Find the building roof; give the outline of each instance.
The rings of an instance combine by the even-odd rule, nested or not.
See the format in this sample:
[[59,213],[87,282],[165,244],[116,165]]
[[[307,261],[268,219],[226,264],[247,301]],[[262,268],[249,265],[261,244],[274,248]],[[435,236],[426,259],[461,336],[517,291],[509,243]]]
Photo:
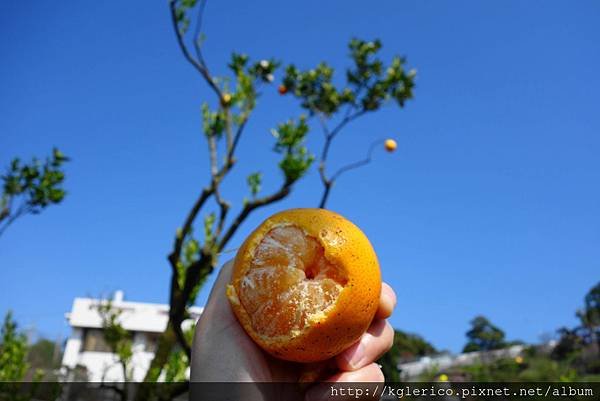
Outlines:
[[[124,301],[122,292],[118,291],[111,303],[114,308],[121,310],[120,322],[125,330],[162,333],[166,328],[168,319],[169,306],[165,304],[145,303]],[[90,298],[75,298],[71,312],[64,315],[72,327],[89,328],[103,328],[102,319],[97,307],[102,303],[108,302],[107,300]],[[197,320],[203,311],[203,307],[189,307],[189,311],[194,323]]]

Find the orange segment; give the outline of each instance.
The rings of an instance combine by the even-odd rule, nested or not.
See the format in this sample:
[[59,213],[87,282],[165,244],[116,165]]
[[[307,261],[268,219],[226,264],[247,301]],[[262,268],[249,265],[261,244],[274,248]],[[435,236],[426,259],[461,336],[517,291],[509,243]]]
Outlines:
[[255,255],[246,273],[240,282],[239,293],[241,303],[250,316],[253,328],[261,335],[269,337],[284,335],[294,330],[301,330],[306,327],[308,320],[314,315],[322,312],[334,303],[346,281],[343,275],[336,267],[325,260],[323,247],[313,238],[308,236],[298,227],[291,225],[275,228],[267,233],[255,250]]

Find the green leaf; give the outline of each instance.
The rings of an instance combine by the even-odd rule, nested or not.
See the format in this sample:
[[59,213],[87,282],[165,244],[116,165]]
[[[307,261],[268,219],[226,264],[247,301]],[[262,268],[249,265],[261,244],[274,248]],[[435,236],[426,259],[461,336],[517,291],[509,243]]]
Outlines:
[[213,227],[216,219],[216,215],[213,213],[208,214],[210,215],[205,216],[204,221],[204,227],[205,243],[209,243],[212,242],[213,238]]
[[274,149],[275,151],[284,155],[278,166],[284,174],[288,182],[293,182],[301,178],[311,165],[314,160],[314,156],[310,154],[304,145],[305,138],[309,130],[305,116],[301,116],[297,123],[291,120],[277,126],[277,129],[273,129],[272,133],[277,140]]
[[250,174],[247,178],[247,183],[250,188],[252,196],[255,197],[260,191],[261,187],[262,175],[260,172]]

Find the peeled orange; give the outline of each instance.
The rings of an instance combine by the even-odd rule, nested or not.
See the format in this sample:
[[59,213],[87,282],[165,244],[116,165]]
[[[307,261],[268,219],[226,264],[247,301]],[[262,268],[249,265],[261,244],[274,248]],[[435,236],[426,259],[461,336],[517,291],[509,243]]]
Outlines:
[[322,209],[293,209],[278,213],[268,218],[245,240],[235,257],[231,281],[227,288],[227,294],[236,317],[246,331],[257,344],[273,356],[286,360],[300,362],[314,362],[327,359],[339,353],[357,341],[370,325],[378,307],[381,288],[381,275],[376,255],[366,235],[352,223],[338,214]]

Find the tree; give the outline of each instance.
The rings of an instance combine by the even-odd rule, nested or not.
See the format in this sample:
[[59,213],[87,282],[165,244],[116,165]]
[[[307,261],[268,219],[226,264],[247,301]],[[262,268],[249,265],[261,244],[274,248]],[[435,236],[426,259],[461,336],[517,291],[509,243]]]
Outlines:
[[483,316],[477,316],[470,322],[471,328],[466,334],[468,341],[462,352],[487,351],[503,348],[507,345],[504,339],[505,335],[503,331],[491,323],[488,319]]
[[[202,103],[203,130],[209,153],[209,181],[199,193],[180,227],[176,229],[172,247],[168,255],[171,272],[169,306],[169,318],[166,330],[159,338],[157,350],[144,381],[157,381],[176,349],[180,349],[190,358],[191,346],[180,325],[188,317],[187,308],[193,304],[202,285],[218,264],[218,257],[248,216],[259,209],[274,204],[291,194],[297,183],[316,161],[323,188],[320,207],[325,207],[334,184],[340,176],[351,170],[368,164],[381,140],[372,141],[365,159],[349,163],[330,174],[326,169],[327,159],[334,141],[352,121],[378,110],[386,103],[394,102],[401,108],[413,95],[415,70],[405,71],[405,57],[394,57],[387,67],[377,56],[382,46],[380,40],[368,41],[353,39],[349,43],[350,58],[354,64],[345,71],[345,83],[341,85],[334,83],[334,68],[323,62],[313,68],[302,69],[293,64],[286,65],[278,90],[281,95],[289,94],[299,102],[300,114],[277,124],[271,131],[274,138],[273,150],[281,156],[278,167],[283,177],[279,187],[265,195],[259,195],[262,191],[262,173],[257,171],[246,178],[250,194],[241,202],[236,215],[230,216],[234,206],[221,190],[222,183],[238,162],[236,153],[251,116],[257,105],[260,93],[275,80],[275,73],[283,63],[272,58],[252,62],[246,54],[232,53],[228,76],[216,76],[211,73],[203,54],[204,38],[202,31],[202,22],[206,1],[186,0],[169,0],[169,7],[178,45],[184,57],[199,74],[214,95],[214,101]],[[318,160],[305,146],[305,140],[313,125],[318,125],[325,136]],[[151,386],[145,386],[138,392],[137,399],[148,399]],[[194,31],[190,38],[191,14],[196,15]]]
[[420,336],[415,334],[403,332],[399,330],[394,330],[394,339],[392,348],[377,361],[382,367],[383,372],[387,381],[392,382],[397,382],[401,380],[397,366],[401,362],[414,360],[416,358],[428,355],[432,355],[438,353],[434,346]]
[[21,387],[19,383],[25,379],[30,367],[27,361],[28,347],[27,337],[23,333],[18,331],[17,323],[13,319],[10,310],[5,317],[0,334],[0,399],[4,400],[25,401],[31,399],[34,395],[37,389],[37,385],[42,379],[43,373],[38,370],[34,371],[31,378],[30,378],[32,385],[25,389]]
[[30,367],[30,373],[26,376],[31,376],[35,374],[35,372],[44,372],[44,380],[50,380],[55,381],[58,379],[57,375],[57,371],[60,367],[60,362],[62,358],[62,353],[59,344],[48,339],[41,338],[29,346],[27,357],[27,362]]
[[28,347],[27,346],[27,339],[25,335],[17,331],[17,325],[12,316],[12,312],[9,311],[5,317],[1,332],[0,355],[0,382],[17,382],[22,380],[25,376],[28,369],[28,365],[26,360]]
[[44,163],[35,158],[28,164],[22,164],[20,158],[12,159],[6,174],[1,177],[2,183],[2,193],[0,199],[0,236],[17,219],[28,214],[38,214],[49,205],[61,203],[67,193],[61,188],[65,175],[61,168],[69,159],[59,150],[54,148],[51,157],[46,158]]
[[553,359],[558,360],[563,360],[574,354],[575,352],[580,351],[583,346],[583,341],[582,337],[578,328],[574,329],[570,329],[566,327],[563,327],[557,330],[559,337],[558,343],[556,345],[552,350],[551,355]]
[[580,320],[582,329],[583,329],[585,338],[587,343],[593,344],[595,343],[600,352],[600,282],[589,290],[584,299],[584,308],[575,313]]

